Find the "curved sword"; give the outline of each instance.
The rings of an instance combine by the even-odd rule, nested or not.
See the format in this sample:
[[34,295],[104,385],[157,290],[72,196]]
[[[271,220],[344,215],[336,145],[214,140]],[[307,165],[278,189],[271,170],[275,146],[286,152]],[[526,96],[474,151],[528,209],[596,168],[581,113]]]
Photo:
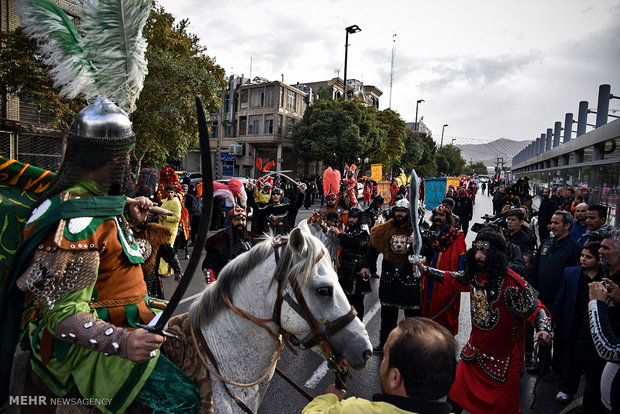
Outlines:
[[201,261],[205,246],[211,218],[213,199],[213,176],[211,158],[211,153],[206,120],[202,103],[200,97],[196,96],[196,101],[201,157],[201,167],[204,175],[203,184],[203,206],[200,218],[196,241],[187,266],[185,270],[182,278],[167,306],[155,324],[156,325],[145,328],[151,332],[163,334],[167,336],[171,335],[164,331],[165,326],[183,297]]
[[[420,254],[422,246],[422,239],[419,227],[418,207],[419,197],[419,179],[415,170],[412,168],[409,193],[409,205],[413,228],[412,234],[413,240],[412,246],[413,250],[413,255],[409,256],[409,261],[412,263],[419,262],[423,262],[424,258]],[[414,275],[417,277],[421,276],[416,266],[414,266]]]

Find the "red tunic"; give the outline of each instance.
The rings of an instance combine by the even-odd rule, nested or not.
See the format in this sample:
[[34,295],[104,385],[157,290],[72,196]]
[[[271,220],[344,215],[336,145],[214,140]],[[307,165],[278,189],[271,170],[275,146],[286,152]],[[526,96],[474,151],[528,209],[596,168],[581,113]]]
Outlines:
[[484,275],[478,275],[478,280],[468,284],[462,280],[458,281],[446,273],[445,282],[462,291],[470,290],[471,300],[472,331],[468,341],[461,353],[461,361],[458,366],[455,379],[448,396],[459,405],[473,414],[494,412],[501,413],[519,413],[519,380],[523,367],[523,358],[525,334],[525,322],[534,323],[538,310],[544,307],[536,297],[530,286],[516,273],[509,269],[499,288],[483,286]]
[[[460,310],[460,291],[446,283],[433,283],[424,277],[422,281],[423,285],[424,298],[422,306],[422,316],[432,319],[448,329],[453,335],[457,335],[459,325],[458,321]],[[453,271],[459,271],[459,258],[466,253],[466,247],[464,234],[461,231],[459,235],[453,242],[448,249],[443,252],[439,252],[437,259],[437,263],[432,263],[432,266],[440,270]]]

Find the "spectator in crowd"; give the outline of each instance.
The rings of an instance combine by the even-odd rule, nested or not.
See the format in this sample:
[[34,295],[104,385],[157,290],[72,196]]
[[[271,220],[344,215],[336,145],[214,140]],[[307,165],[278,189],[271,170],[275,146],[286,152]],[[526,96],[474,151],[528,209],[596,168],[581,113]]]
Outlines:
[[[590,242],[583,246],[579,266],[565,268],[561,285],[551,311],[554,319],[556,336],[555,342],[562,342],[561,350],[562,368],[559,391],[555,397],[556,402],[565,403],[569,402],[578,390],[584,365],[584,360],[588,361],[588,367],[586,367],[586,386],[584,392],[584,411],[593,413],[599,405],[600,393],[599,389],[600,379],[600,369],[589,369],[595,365],[602,365],[590,359],[595,356],[592,349],[585,350],[577,348],[577,344],[580,337],[590,338],[590,333],[587,314],[589,283],[602,281],[604,274],[600,261],[598,251],[601,245],[596,242]],[[592,400],[596,402],[593,406],[587,407]],[[590,355],[586,355],[584,351],[589,351]],[[591,396],[594,390],[593,399]]]
[[550,192],[548,188],[543,188],[541,200],[538,212],[538,224],[539,238],[540,246],[546,240],[550,237],[550,233],[549,226],[553,213],[556,209],[554,200],[550,199]]
[[[568,211],[557,210],[552,217],[550,226],[553,236],[545,241],[539,248],[535,266],[535,287],[539,292],[539,299],[548,309],[552,307],[562,282],[564,268],[577,265],[581,255],[581,248],[570,236],[570,229],[572,225],[572,216]],[[553,345],[555,349],[551,366],[553,372],[546,377],[546,381],[555,382],[560,379],[562,361],[560,360],[562,342],[558,342]],[[534,374],[539,367],[534,367],[530,372]],[[544,348],[547,358],[549,353],[547,348]]]
[[586,214],[586,221],[587,229],[586,233],[581,236],[578,241],[582,245],[587,242],[594,241],[602,242],[605,234],[614,229],[610,224],[606,224],[607,214],[607,207],[600,205],[590,205]]
[[570,235],[575,241],[579,243],[579,239],[586,233],[587,229],[587,223],[586,223],[588,207],[590,207],[585,203],[581,203],[575,207],[574,218],[573,223],[571,230]]
[[559,209],[562,205],[564,200],[563,191],[562,187],[557,187],[555,190],[553,197],[552,195],[552,200],[554,204],[553,210],[555,211]]
[[523,211],[519,208],[511,208],[513,209],[508,209],[505,215],[507,228],[504,234],[507,243],[515,245],[519,247],[521,252],[528,251],[535,251],[536,243],[535,235],[530,232],[525,232],[523,228],[525,221],[525,217]]
[[583,196],[580,194],[578,195],[576,195],[573,202],[571,206],[571,213],[572,213],[574,217],[576,213],[576,209],[578,205],[584,202]]
[[558,209],[566,211],[570,213],[572,213],[572,207],[573,203],[575,200],[575,194],[573,189],[568,187],[565,191],[565,195]]
[[590,284],[589,318],[593,342],[599,357],[607,361],[602,373],[601,382],[601,400],[606,409],[616,413],[620,407],[620,381],[618,375],[620,367],[620,289],[618,285],[620,281],[620,229],[608,233],[601,244],[600,253],[602,262],[608,270],[609,278],[604,279],[608,287],[596,282]]
[[446,414],[451,412],[449,404],[441,401],[446,396],[453,382],[456,368],[456,360],[455,356],[457,345],[451,334],[439,324],[424,318],[404,318],[391,332],[384,346],[384,356],[380,366],[381,388],[383,393],[373,395],[372,401],[353,397],[345,399],[346,392],[331,385],[325,390],[324,394],[317,397],[304,408],[301,414],[337,414],[382,413],[431,413]]

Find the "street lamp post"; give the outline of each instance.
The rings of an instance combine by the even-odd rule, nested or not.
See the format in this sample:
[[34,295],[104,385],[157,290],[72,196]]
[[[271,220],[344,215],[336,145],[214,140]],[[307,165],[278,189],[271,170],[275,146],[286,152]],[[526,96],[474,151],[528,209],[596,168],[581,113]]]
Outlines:
[[447,125],[449,124],[444,124],[442,127],[442,132],[440,146],[440,150],[442,147],[443,143],[444,133],[445,127],[449,126]]
[[361,31],[360,27],[356,25],[355,25],[350,26],[345,28],[346,33],[345,44],[345,50],[344,73],[344,99],[346,102],[347,96],[347,70],[348,48],[348,37],[350,33],[353,34]]
[[418,99],[416,103],[415,123],[415,131],[418,132],[419,132],[418,119],[418,107],[419,103],[424,102],[426,102],[422,99]]
[[452,141],[452,146],[454,146],[454,141],[457,139],[453,138]]

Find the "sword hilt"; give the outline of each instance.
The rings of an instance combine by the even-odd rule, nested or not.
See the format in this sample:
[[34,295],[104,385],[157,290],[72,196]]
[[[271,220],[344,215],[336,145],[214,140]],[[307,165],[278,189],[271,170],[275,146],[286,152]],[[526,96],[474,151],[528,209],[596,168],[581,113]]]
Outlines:
[[160,335],[170,339],[176,340],[180,340],[180,338],[176,335],[166,330],[162,329],[157,329],[153,326],[149,326],[145,324],[140,323],[136,323],[137,327],[145,330],[151,333]]

